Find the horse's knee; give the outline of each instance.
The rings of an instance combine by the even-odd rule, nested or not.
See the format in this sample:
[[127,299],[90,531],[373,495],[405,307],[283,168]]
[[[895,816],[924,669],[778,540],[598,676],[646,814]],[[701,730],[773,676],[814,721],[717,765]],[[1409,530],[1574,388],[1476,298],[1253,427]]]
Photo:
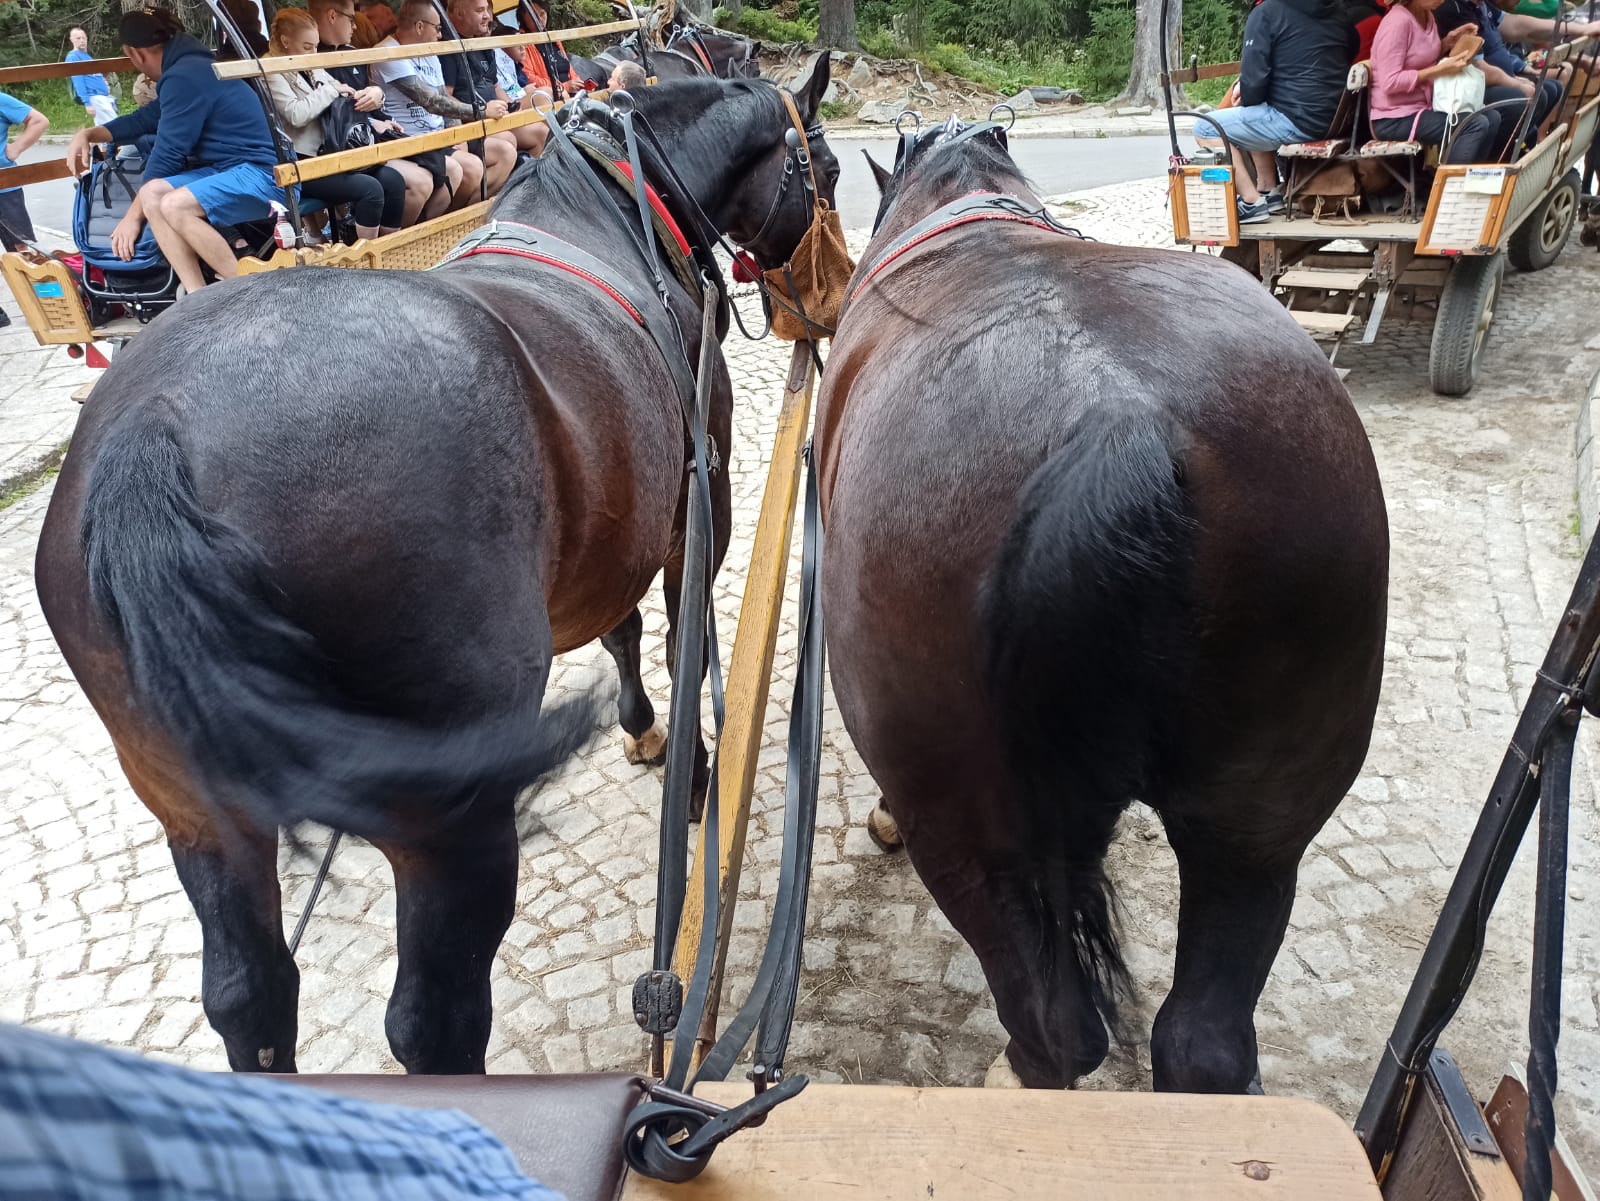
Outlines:
[[1158,1091],[1241,1094],[1252,1091],[1253,1081],[1259,1089],[1254,1028],[1247,1015],[1244,1021],[1208,1019],[1173,1008],[1170,999],[1158,1015],[1152,1032],[1151,1053],[1154,1086]]

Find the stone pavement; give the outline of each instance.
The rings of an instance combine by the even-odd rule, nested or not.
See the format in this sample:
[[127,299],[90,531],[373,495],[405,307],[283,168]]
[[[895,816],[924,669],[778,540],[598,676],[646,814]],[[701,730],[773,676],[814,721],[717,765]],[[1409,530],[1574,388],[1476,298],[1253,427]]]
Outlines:
[[[1291,929],[1258,1012],[1264,1082],[1270,1091],[1309,1096],[1353,1117],[1576,570],[1572,444],[1577,407],[1600,354],[1587,346],[1600,257],[1574,245],[1552,270],[1508,279],[1484,378],[1468,399],[1442,400],[1426,387],[1427,327],[1395,321],[1378,346],[1342,352],[1352,394],[1373,439],[1388,499],[1393,545],[1388,666],[1372,751],[1358,782],[1305,860]],[[49,486],[0,511],[0,872],[0,1016],[213,1069],[225,1062],[198,1004],[200,938],[155,823],[127,791],[103,731],[58,656],[34,599],[30,561]],[[825,1080],[975,1085],[1005,1041],[975,959],[933,906],[903,856],[880,855],[862,827],[876,794],[830,703],[825,727],[814,899],[791,1066]],[[626,1005],[632,979],[648,962],[659,773],[627,765],[610,728],[527,803],[518,915],[496,962],[492,1072],[637,1068],[643,1045]],[[393,905],[385,863],[368,847],[344,847],[302,948],[300,1067],[308,1071],[394,1070],[381,1030],[392,973]],[[1593,722],[1583,732],[1575,776],[1560,1115],[1580,1158],[1600,1165],[1600,845]],[[1532,843],[1509,879],[1474,992],[1444,1041],[1481,1089],[1525,1052]],[[1158,823],[1138,808],[1127,815],[1111,858],[1144,1032],[1170,978],[1177,889],[1172,860]],[[732,456],[736,533],[716,594],[725,638],[732,635],[786,355],[782,347],[734,340],[728,349],[739,398]],[[774,888],[785,714],[793,677],[793,621],[781,636],[729,977],[734,986],[750,978]],[[1079,195],[1069,217],[1095,235],[1156,244],[1163,238],[1162,180]],[[315,867],[315,848],[283,854],[287,923],[293,923]],[[582,688],[612,668],[597,646],[562,659],[556,686]],[[665,710],[659,597],[647,609],[646,681]],[[1149,1087],[1144,1046],[1091,1082],[1099,1087]]]
[[56,458],[77,420],[80,405],[71,399],[72,392],[92,377],[90,369],[69,358],[64,347],[40,348],[24,321],[8,287],[0,286],[0,304],[11,318],[11,325],[0,329],[0,498],[20,483],[31,478]]

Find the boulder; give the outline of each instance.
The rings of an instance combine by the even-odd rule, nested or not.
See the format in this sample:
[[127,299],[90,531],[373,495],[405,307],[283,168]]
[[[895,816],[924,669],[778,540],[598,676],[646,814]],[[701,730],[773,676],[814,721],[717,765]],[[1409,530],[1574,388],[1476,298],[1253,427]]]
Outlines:
[[863,57],[857,57],[848,74],[847,81],[850,87],[858,91],[864,90],[874,82],[875,74],[871,67]]
[[1080,90],[1076,89],[1066,89],[1063,99],[1068,105],[1083,105],[1085,102],[1085,98]]
[[1018,115],[1038,114],[1041,110],[1040,106],[1032,91],[1025,89],[1004,101]]
[[1034,99],[1042,104],[1062,102],[1066,97],[1066,90],[1053,86],[1031,86],[1025,90],[1031,93]]
[[863,104],[857,115],[858,120],[866,123],[893,124],[908,107],[905,99],[873,100]]
[[1128,106],[1117,110],[1117,115],[1127,117],[1148,116],[1152,114],[1153,110],[1150,106]]

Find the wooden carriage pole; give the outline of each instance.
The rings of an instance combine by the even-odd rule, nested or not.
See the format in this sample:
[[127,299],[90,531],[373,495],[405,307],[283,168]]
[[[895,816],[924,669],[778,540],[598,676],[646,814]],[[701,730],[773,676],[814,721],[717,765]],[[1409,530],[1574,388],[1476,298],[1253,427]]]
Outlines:
[[[696,1064],[715,1042],[719,1001],[745,847],[753,783],[765,727],[766,710],[789,563],[798,487],[802,474],[802,453],[809,428],[815,378],[808,343],[795,343],[778,420],[727,679],[725,723],[717,751],[719,758],[719,791],[707,803],[720,805],[719,918],[710,983],[695,1047]],[[685,982],[692,976],[704,921],[704,873],[708,859],[703,826],[688,886],[674,956],[674,969]]]

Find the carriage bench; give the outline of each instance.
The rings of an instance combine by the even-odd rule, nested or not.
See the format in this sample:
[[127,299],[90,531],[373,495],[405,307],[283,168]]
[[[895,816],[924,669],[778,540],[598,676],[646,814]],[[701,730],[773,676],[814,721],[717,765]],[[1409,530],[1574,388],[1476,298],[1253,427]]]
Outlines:
[[[1293,1098],[813,1084],[772,1112],[762,1126],[741,1131],[721,1146],[701,1176],[679,1186],[624,1173],[619,1149],[626,1116],[642,1095],[641,1079],[629,1075],[440,1077],[339,1075],[299,1077],[299,1082],[373,1101],[457,1108],[475,1117],[509,1145],[526,1172],[575,1201],[958,1201],[1093,1198],[1097,1201],[1281,1201],[1378,1201],[1380,1194],[1362,1148],[1347,1124],[1323,1106]],[[748,1084],[703,1085],[695,1095],[729,1106],[749,1096]]]

